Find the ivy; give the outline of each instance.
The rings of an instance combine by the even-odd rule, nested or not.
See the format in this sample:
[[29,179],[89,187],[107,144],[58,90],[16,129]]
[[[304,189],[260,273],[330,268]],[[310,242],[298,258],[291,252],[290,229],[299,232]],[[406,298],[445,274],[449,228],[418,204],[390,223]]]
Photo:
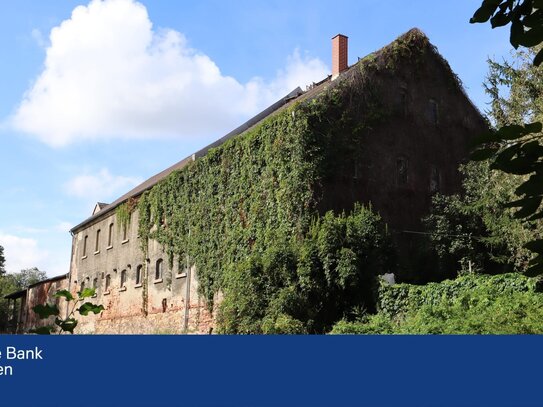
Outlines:
[[[334,222],[341,224],[347,215],[329,213],[324,221],[323,192],[325,184],[333,181],[335,175],[353,167],[363,145],[363,139],[371,136],[372,127],[386,120],[388,113],[379,98],[373,73],[387,66],[387,60],[397,57],[398,53],[385,52],[361,62],[360,69],[353,69],[339,80],[323,85],[323,89],[315,95],[302,96],[296,103],[283,108],[244,133],[211,150],[203,157],[172,173],[139,198],[139,234],[144,254],[150,238],[162,245],[171,263],[186,259],[198,269],[199,290],[211,308],[218,292],[224,293],[223,316],[228,315],[228,306],[236,316],[235,326],[230,326],[228,317],[222,319],[224,332],[276,332],[283,330],[288,332],[317,331],[330,321],[325,309],[315,311],[313,315],[296,315],[288,304],[303,303],[307,289],[314,294],[328,285],[337,285],[339,291],[358,289],[362,281],[350,278],[360,272],[361,248],[367,243],[337,244],[349,240],[350,229],[338,229]],[[363,223],[367,221],[368,241],[379,242],[385,229],[367,213],[358,208],[351,216]],[[428,51],[426,37],[415,30],[402,43],[397,52],[423,53]],[[329,236],[314,226],[333,228],[340,236]],[[334,319],[343,307],[330,304]],[[314,259],[322,260],[322,275],[313,263]],[[117,215],[125,216],[122,208]],[[317,241],[311,233],[318,233]]]

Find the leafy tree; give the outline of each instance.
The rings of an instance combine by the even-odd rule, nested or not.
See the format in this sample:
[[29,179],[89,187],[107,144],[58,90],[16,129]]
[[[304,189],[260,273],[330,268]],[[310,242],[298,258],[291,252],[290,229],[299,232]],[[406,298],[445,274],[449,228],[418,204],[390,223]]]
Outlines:
[[90,313],[97,314],[104,310],[104,306],[94,304],[90,302],[84,302],[85,299],[92,297],[95,293],[95,289],[91,288],[87,288],[77,293],[76,298],[67,290],[60,290],[55,293],[54,298],[63,298],[67,303],[69,311],[68,316],[64,318],[61,317],[60,310],[56,304],[40,304],[33,307],[33,311],[43,320],[47,320],[54,316],[54,323],[36,328],[30,331],[32,333],[47,335],[57,331],[59,334],[68,332],[74,334],[74,329],[78,326],[78,321],[75,317],[76,310],[82,316],[86,316]]
[[17,286],[21,289],[25,288],[33,284],[46,279],[47,277],[46,272],[40,270],[36,267],[21,270],[19,273],[14,273],[13,277]]
[[[521,105],[515,104],[516,93],[512,93],[511,102],[516,106],[518,115],[507,116],[507,111],[503,110],[504,115],[496,118],[496,124],[500,127],[496,130],[480,136],[475,142],[483,147],[472,153],[472,159],[478,161],[491,159],[490,168],[520,176],[515,193],[518,199],[508,202],[507,206],[521,208],[514,214],[517,218],[531,221],[543,218],[541,206],[543,199],[543,147],[541,143],[543,127],[538,116],[539,102],[527,105],[531,110]],[[493,28],[500,27],[510,24],[510,42],[516,49],[520,46],[532,48],[533,55],[533,64],[538,70],[543,58],[543,50],[538,46],[543,40],[543,0],[484,0],[481,6],[475,13],[470,22],[479,23],[490,21]],[[543,273],[543,239],[537,238],[526,243],[525,247],[538,254],[530,263],[529,274],[534,275]],[[504,65],[502,70],[499,66],[497,72],[515,81],[504,85],[522,84],[522,78],[514,74],[510,67]],[[525,87],[534,101],[539,98],[538,88],[542,84],[528,81]],[[493,108],[504,108],[499,99],[495,97]],[[490,90],[497,91],[501,82],[491,84]]]
[[224,298],[220,305],[218,319],[220,333],[269,333],[273,334],[312,333],[322,333],[328,331],[332,325],[356,308],[374,309],[374,277],[389,270],[393,258],[390,240],[379,217],[367,208],[357,205],[349,215],[328,213],[314,221],[306,235],[289,241],[277,241],[262,253],[256,253],[243,262],[235,264],[225,271]]
[[0,245],[0,275],[1,277],[4,273],[5,275],[5,261],[4,250],[3,246]]

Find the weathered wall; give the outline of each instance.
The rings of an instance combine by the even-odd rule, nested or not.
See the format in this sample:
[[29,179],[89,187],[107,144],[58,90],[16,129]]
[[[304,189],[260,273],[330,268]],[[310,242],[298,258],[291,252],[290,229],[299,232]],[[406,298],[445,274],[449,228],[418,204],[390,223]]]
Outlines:
[[[113,210],[109,215],[77,233],[73,238],[74,252],[70,288],[74,293],[83,287],[92,287],[96,284],[96,295],[91,301],[104,306],[105,310],[98,316],[91,315],[79,318],[78,333],[118,333],[123,334],[146,333],[210,333],[212,317],[198,295],[198,286],[195,267],[187,269],[185,259],[175,259],[171,267],[159,244],[153,241],[149,242],[148,257],[144,258],[140,246],[140,242],[137,235],[138,213],[136,209],[132,214],[125,236]],[[156,278],[156,265],[158,260],[162,260],[162,278]],[[138,267],[142,267],[140,281],[135,281]],[[121,276],[124,270],[126,274],[126,280],[121,288]],[[96,234],[100,230],[100,241],[96,248]],[[113,223],[111,241],[108,233]],[[106,278],[111,279],[106,290]],[[87,236],[87,246],[85,251],[85,236]]]
[[66,315],[67,309],[65,301],[54,297],[55,292],[68,288],[68,277],[60,277],[62,278],[47,280],[32,286],[26,290],[26,294],[21,299],[21,306],[18,321],[17,333],[25,333],[32,329],[43,326],[54,324],[54,316],[44,320],[40,320],[37,315],[32,309],[35,305],[42,305],[47,303],[52,304],[56,304],[59,308],[61,315]]

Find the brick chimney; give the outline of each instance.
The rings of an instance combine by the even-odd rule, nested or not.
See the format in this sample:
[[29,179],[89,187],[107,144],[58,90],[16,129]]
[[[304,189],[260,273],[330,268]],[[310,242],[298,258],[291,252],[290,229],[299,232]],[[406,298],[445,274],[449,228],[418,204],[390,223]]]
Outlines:
[[338,34],[332,38],[332,80],[336,79],[339,75],[342,72],[348,68],[348,37],[342,34]]

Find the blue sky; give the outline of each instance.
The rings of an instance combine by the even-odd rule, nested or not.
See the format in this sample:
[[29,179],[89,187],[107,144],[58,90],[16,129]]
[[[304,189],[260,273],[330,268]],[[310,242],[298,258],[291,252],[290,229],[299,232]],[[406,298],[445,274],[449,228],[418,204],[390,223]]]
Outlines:
[[491,30],[488,25],[472,25],[467,22],[481,1],[462,1],[396,0],[384,1],[370,0],[325,2],[291,1],[210,1],[192,2],[112,0],[92,1],[19,0],[15,2],[2,1],[0,17],[0,167],[0,243],[5,249],[8,272],[36,266],[52,276],[68,272],[71,246],[70,228],[89,216],[96,201],[110,202],[137,184],[221,136],[296,87],[322,79],[330,72],[331,37],[338,33],[349,35],[349,63],[383,46],[414,26],[423,30],[461,78],[471,99],[483,111],[487,100],[481,85],[486,73],[486,59],[506,57],[510,49],[507,30]]

